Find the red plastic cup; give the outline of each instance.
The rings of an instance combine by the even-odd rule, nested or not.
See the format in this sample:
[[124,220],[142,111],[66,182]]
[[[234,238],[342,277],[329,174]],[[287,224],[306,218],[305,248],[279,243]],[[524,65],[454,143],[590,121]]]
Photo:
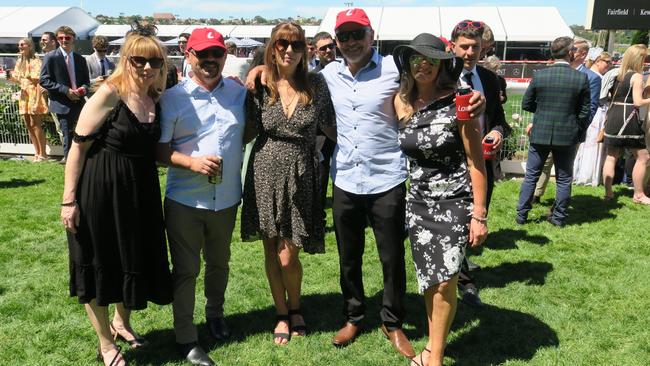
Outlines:
[[494,139],[491,137],[487,137],[483,142],[483,156],[485,160],[494,160],[496,157],[496,151],[494,148]]
[[472,94],[471,89],[467,88],[458,89],[456,96],[456,118],[459,120],[470,120],[471,118],[468,109],[470,105],[470,101]]

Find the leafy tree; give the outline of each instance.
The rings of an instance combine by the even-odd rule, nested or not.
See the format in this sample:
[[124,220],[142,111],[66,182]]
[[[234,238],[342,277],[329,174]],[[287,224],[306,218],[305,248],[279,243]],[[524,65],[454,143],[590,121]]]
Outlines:
[[631,44],[641,44],[648,45],[648,44],[650,40],[649,34],[649,30],[637,30],[632,37]]

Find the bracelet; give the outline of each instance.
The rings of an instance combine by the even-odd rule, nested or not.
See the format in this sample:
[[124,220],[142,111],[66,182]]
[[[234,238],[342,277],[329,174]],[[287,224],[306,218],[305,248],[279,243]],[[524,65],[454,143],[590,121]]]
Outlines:
[[488,219],[487,217],[481,217],[473,215],[470,218],[482,223],[487,223]]
[[65,207],[72,206],[76,205],[77,203],[77,201],[75,200],[67,202],[65,202],[61,203],[60,205]]

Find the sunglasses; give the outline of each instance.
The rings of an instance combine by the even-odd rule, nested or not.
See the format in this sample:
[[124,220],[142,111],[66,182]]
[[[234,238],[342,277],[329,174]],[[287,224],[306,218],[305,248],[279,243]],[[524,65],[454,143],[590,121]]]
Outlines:
[[101,53],[106,53],[107,51],[107,49],[96,49],[96,52]]
[[226,52],[223,48],[214,48],[210,48],[199,51],[193,49],[189,51],[193,54],[193,55],[200,59],[205,59],[209,57],[218,58],[222,58]]
[[337,47],[336,46],[334,43],[330,43],[322,46],[318,48],[318,51],[322,52],[326,52],[328,50],[333,50]]
[[478,21],[462,21],[456,25],[455,30],[459,31],[460,30],[471,29],[482,29],[483,27],[483,23]]
[[345,31],[336,33],[336,37],[338,41],[343,42],[348,42],[351,38],[357,41],[363,40],[368,30],[366,29],[358,29],[360,30],[349,31]]
[[59,36],[56,38],[60,41],[69,41],[73,39],[73,37],[68,35],[64,35],[66,36]]
[[148,63],[152,69],[158,69],[162,67],[165,59],[156,57],[151,58],[147,58],[140,56],[129,56],[129,60],[132,65],[136,68],[144,68]]
[[275,47],[278,51],[283,52],[287,50],[290,45],[292,49],[295,52],[301,52],[305,49],[306,45],[305,41],[299,40],[289,41],[285,39],[277,39],[274,44],[275,44]]
[[433,66],[437,66],[441,63],[441,59],[436,59],[430,58],[420,54],[414,54],[409,57],[409,62],[413,67],[417,67],[421,66],[422,63],[426,61],[428,63]]

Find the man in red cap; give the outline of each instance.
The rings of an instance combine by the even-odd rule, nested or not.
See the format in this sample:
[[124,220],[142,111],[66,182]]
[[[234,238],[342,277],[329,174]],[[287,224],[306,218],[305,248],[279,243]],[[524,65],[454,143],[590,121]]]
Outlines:
[[215,364],[198,343],[197,330],[193,323],[196,279],[200,271],[201,251],[205,261],[206,324],[210,335],[217,340],[228,338],[230,333],[223,316],[223,306],[229,271],[230,243],[238,206],[241,199],[241,166],[244,139],[248,140],[254,123],[247,121],[246,110],[247,92],[243,86],[221,75],[227,55],[222,34],[210,28],[199,28],[194,30],[189,38],[185,53],[192,72],[177,85],[167,90],[161,99],[161,135],[158,148],[158,159],[169,165],[165,198],[165,216],[173,268],[174,293],[173,312],[177,347],[188,362],[194,365],[210,366]]

